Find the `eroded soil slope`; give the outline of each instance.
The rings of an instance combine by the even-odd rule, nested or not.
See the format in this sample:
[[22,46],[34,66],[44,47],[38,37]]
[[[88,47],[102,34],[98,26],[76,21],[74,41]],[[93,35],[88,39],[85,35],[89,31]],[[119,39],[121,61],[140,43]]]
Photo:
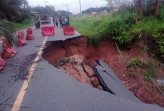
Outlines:
[[[142,67],[135,66],[133,67],[128,67],[128,62],[133,58],[138,58],[147,63],[152,65],[154,68],[158,77],[153,79],[156,80],[159,78],[164,78],[163,71],[164,73],[164,65],[159,62],[157,62],[157,60],[151,58],[145,50],[144,52],[144,45],[141,40],[137,41],[133,47],[128,51],[121,51],[121,52],[123,56],[120,56],[116,47],[113,43],[109,41],[105,42],[101,42],[99,48],[92,46],[88,46],[86,37],[80,37],[82,38],[71,39],[73,40],[61,41],[55,42],[48,45],[44,51],[43,57],[51,64],[58,68],[63,69],[69,74],[73,77],[80,81],[88,84],[93,87],[101,89],[103,89],[98,80],[92,69],[87,63],[93,65],[95,64],[95,60],[100,59],[107,63],[114,71],[121,80],[124,85],[136,96],[142,101],[146,103],[155,104],[157,104],[161,106],[164,106],[164,98],[159,91],[153,82],[148,78],[146,78]],[[164,93],[164,87],[160,86],[160,87]],[[66,61],[64,63],[59,60]]]

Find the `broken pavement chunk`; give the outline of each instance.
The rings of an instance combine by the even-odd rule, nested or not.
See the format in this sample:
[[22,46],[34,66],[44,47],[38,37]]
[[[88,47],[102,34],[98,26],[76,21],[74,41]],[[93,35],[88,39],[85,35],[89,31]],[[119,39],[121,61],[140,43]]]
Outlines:
[[119,97],[130,100],[137,102],[140,102],[140,100],[135,96],[121,83],[119,79],[113,71],[106,63],[101,60],[97,60],[96,63],[97,61],[97,65],[94,67],[97,72],[96,74],[99,79],[100,80],[101,80],[100,82],[103,87],[103,88],[107,88],[108,89],[107,91],[112,94],[112,93],[118,96]]

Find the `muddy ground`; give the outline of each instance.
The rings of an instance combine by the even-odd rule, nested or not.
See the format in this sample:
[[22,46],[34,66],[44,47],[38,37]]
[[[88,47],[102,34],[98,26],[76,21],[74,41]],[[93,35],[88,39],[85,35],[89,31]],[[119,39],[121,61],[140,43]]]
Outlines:
[[[81,82],[87,83],[88,84],[92,87],[99,88],[100,90],[104,90],[103,89],[98,80],[92,69],[88,64],[93,65],[91,66],[95,65],[95,60],[100,59],[107,63],[114,71],[118,77],[119,77],[122,82],[133,94],[139,98],[142,102],[150,104],[156,104],[164,107],[164,98],[153,82],[149,79],[145,80],[145,75],[142,67],[128,67],[128,61],[133,58],[138,58],[148,63],[152,64],[154,69],[158,75],[158,77],[153,79],[156,81],[159,78],[164,78],[163,71],[164,73],[164,64],[160,63],[157,59],[150,57],[148,53],[144,50],[144,43],[140,40],[138,40],[132,48],[128,51],[121,51],[122,57],[118,52],[118,50],[115,45],[110,41],[105,42],[101,42],[99,47],[91,46],[93,45],[88,46],[86,37],[83,37],[79,38],[65,41],[61,41],[55,42],[47,46],[45,50],[44,51],[43,58],[47,60],[51,64],[60,69],[64,69],[68,74],[76,79]],[[164,87],[160,86],[161,89],[164,93]],[[64,63],[61,63],[60,60],[65,61]]]

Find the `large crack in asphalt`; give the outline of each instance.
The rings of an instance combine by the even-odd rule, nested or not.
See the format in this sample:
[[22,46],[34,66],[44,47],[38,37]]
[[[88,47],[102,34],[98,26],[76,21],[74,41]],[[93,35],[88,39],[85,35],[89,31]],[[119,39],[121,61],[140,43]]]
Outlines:
[[[116,79],[103,69],[101,68],[100,70],[112,79],[116,81],[118,85],[119,84],[122,84],[134,94],[143,102],[151,104],[157,104],[161,106],[164,104],[160,102],[161,101],[163,101],[160,94],[158,94],[158,90],[154,89],[152,93],[149,94],[144,88],[148,86],[146,81],[144,81],[144,77],[139,75],[137,80],[127,74],[130,72],[127,67],[127,63],[130,58],[135,57],[143,57],[143,53],[139,53],[142,52],[142,48],[140,45],[140,41],[136,42],[134,46],[140,46],[138,47],[134,47],[129,51],[122,51],[123,55],[124,55],[124,59],[120,59],[120,56],[115,45],[111,41],[101,42],[99,47],[98,48],[92,45],[88,46],[87,39],[86,37],[77,37],[79,38],[74,38],[63,41],[50,41],[45,45],[47,45],[43,52],[43,58],[49,62],[49,63],[55,67],[66,71],[67,74],[79,81],[90,85],[91,87],[102,89],[102,90],[110,92],[109,90],[105,90],[105,88],[102,84],[100,79],[92,68],[97,64],[96,61],[100,59],[104,61],[107,65],[111,67],[116,75],[121,81],[116,80]],[[157,97],[159,101],[158,101],[155,101]]]
[[[77,47],[77,44],[81,46],[88,44],[86,38],[82,37],[77,38],[79,39],[74,39],[75,38],[64,40],[66,41],[56,41],[52,42],[48,41],[47,44],[46,48],[44,49],[43,58],[46,60],[48,60],[48,62],[57,68],[65,70],[67,74],[68,74],[72,77],[81,82],[88,84],[92,87],[97,88],[101,90],[103,90],[103,88],[100,83],[97,77],[97,76],[93,70],[90,64],[86,62],[85,61],[85,55],[82,53],[77,53],[77,50],[73,48]],[[79,52],[81,51],[79,50],[78,50]],[[80,50],[83,51],[85,50]],[[73,40],[73,43],[72,41]]]
[[[10,77],[8,81],[9,81],[9,83],[14,80],[15,81],[19,80],[17,79],[25,80],[27,76],[29,69],[30,66],[32,65],[35,58],[37,54],[37,52],[23,57],[21,58],[15,58],[7,59],[6,61],[8,64],[7,63],[8,67],[7,69],[9,73],[10,71],[11,73]],[[2,73],[4,73],[3,70]]]
[[[12,91],[10,95],[7,99],[6,97],[6,93],[7,95],[8,91],[7,89],[13,86],[16,81],[21,80],[25,80],[29,71],[29,69],[33,63],[36,56],[37,56],[37,52],[31,54],[20,58],[16,58],[16,57],[14,58],[6,59],[7,64],[7,68],[6,66],[4,71],[3,69],[1,72],[2,75],[4,73],[5,74],[6,69],[8,73],[8,84],[4,85],[6,86],[0,85],[0,94],[2,98],[1,97],[0,104],[0,111],[6,110],[6,106],[7,106],[11,107],[13,102],[15,101],[12,99],[13,95],[13,93]],[[36,61],[39,62],[43,60],[43,59],[38,60],[40,61]]]

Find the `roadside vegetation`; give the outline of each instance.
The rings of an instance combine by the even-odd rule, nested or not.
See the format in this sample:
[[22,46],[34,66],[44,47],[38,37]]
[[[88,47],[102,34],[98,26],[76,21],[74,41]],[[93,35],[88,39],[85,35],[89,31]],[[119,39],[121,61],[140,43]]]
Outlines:
[[34,24],[35,24],[33,19],[27,19],[22,22],[20,23],[13,22],[13,26],[14,25],[16,31],[27,28],[28,27],[34,26]]
[[5,35],[3,36],[7,38],[5,39],[9,42],[8,43],[12,45],[14,43],[16,46],[17,44],[17,37],[15,33],[16,31],[30,27],[34,26],[34,20],[32,19],[25,19],[23,22],[19,23],[14,22],[10,22],[6,20],[0,20],[0,35]]
[[[25,19],[24,21],[20,23],[12,22],[11,23],[13,26],[15,31],[22,30],[20,29],[25,29],[25,28],[34,26],[34,20],[32,19]],[[4,34],[2,33],[4,32],[0,31],[0,35]],[[1,21],[2,21],[2,20],[1,19]]]
[[159,64],[154,63],[154,60],[153,62],[149,60],[150,61],[146,61],[142,59],[138,58],[132,58],[128,61],[127,65],[128,69],[132,68],[134,72],[131,76],[138,76],[137,69],[137,67],[142,69],[144,76],[145,80],[147,81],[148,80],[147,76],[144,72],[144,71],[148,73],[152,78],[157,78],[158,77],[156,69],[157,69],[158,65]]
[[27,0],[1,0],[0,3],[0,35],[4,35],[4,36],[8,42],[12,45],[14,42],[16,45],[17,39],[17,38],[15,34],[14,33],[15,31],[29,27],[33,26],[34,24],[32,17],[32,15],[28,9],[28,4]]
[[[157,7],[158,0],[134,0],[134,5],[122,5],[118,11],[110,13],[103,17],[76,17],[71,18],[71,25],[74,26],[77,31],[88,38],[88,45],[94,45],[99,48],[101,48],[100,42],[108,41],[112,41],[116,46],[119,52],[119,48],[123,53],[123,57],[120,53],[123,59],[119,60],[121,62],[126,63],[127,73],[123,73],[119,72],[118,74],[123,81],[124,79],[123,75],[126,74],[126,78],[130,78],[130,84],[133,84],[134,80],[138,86],[140,83],[145,85],[145,89],[143,90],[144,94],[146,93],[150,93],[150,99],[153,95],[153,93],[160,95],[158,101],[164,94],[163,86],[158,86],[156,81],[161,78],[163,78],[163,72],[164,52],[164,1],[161,0],[159,3],[159,11]],[[154,100],[156,104],[161,104],[161,102]],[[149,99],[149,95],[144,98]],[[137,96],[141,99],[144,97]],[[135,53],[136,55],[131,54],[129,53]],[[141,47],[137,44],[140,43]],[[118,69],[115,69],[116,73]],[[125,54],[127,51],[128,55]],[[116,59],[115,63],[118,62]],[[137,55],[136,50],[138,53]],[[118,65],[119,68],[121,67]],[[111,0],[106,0],[109,1]]]
[[154,2],[151,0],[146,4],[144,4],[142,10],[141,22],[140,24],[137,20],[137,4],[133,6],[122,6],[119,10],[119,11],[112,14],[109,14],[104,17],[89,17],[71,18],[71,25],[75,26],[76,30],[77,30],[82,34],[88,37],[88,42],[91,44],[98,46],[101,41],[112,40],[112,41],[117,43],[121,49],[129,49],[133,46],[135,41],[139,39],[142,39],[145,43],[145,47],[148,47],[145,49],[149,49],[151,50],[147,50],[151,53],[151,55],[158,57],[160,60],[164,61],[164,4],[162,1],[160,4],[159,9],[159,13],[158,18],[154,17],[154,11],[155,9]]
[[55,7],[50,5],[45,7],[41,6],[31,7],[28,5],[28,0],[1,0],[0,3],[0,35],[4,35],[8,42],[12,44],[13,43],[17,40],[13,33],[16,31],[30,27],[34,26],[34,20],[38,17],[37,13],[44,14],[48,14],[46,15],[52,16],[58,14],[55,11]]

